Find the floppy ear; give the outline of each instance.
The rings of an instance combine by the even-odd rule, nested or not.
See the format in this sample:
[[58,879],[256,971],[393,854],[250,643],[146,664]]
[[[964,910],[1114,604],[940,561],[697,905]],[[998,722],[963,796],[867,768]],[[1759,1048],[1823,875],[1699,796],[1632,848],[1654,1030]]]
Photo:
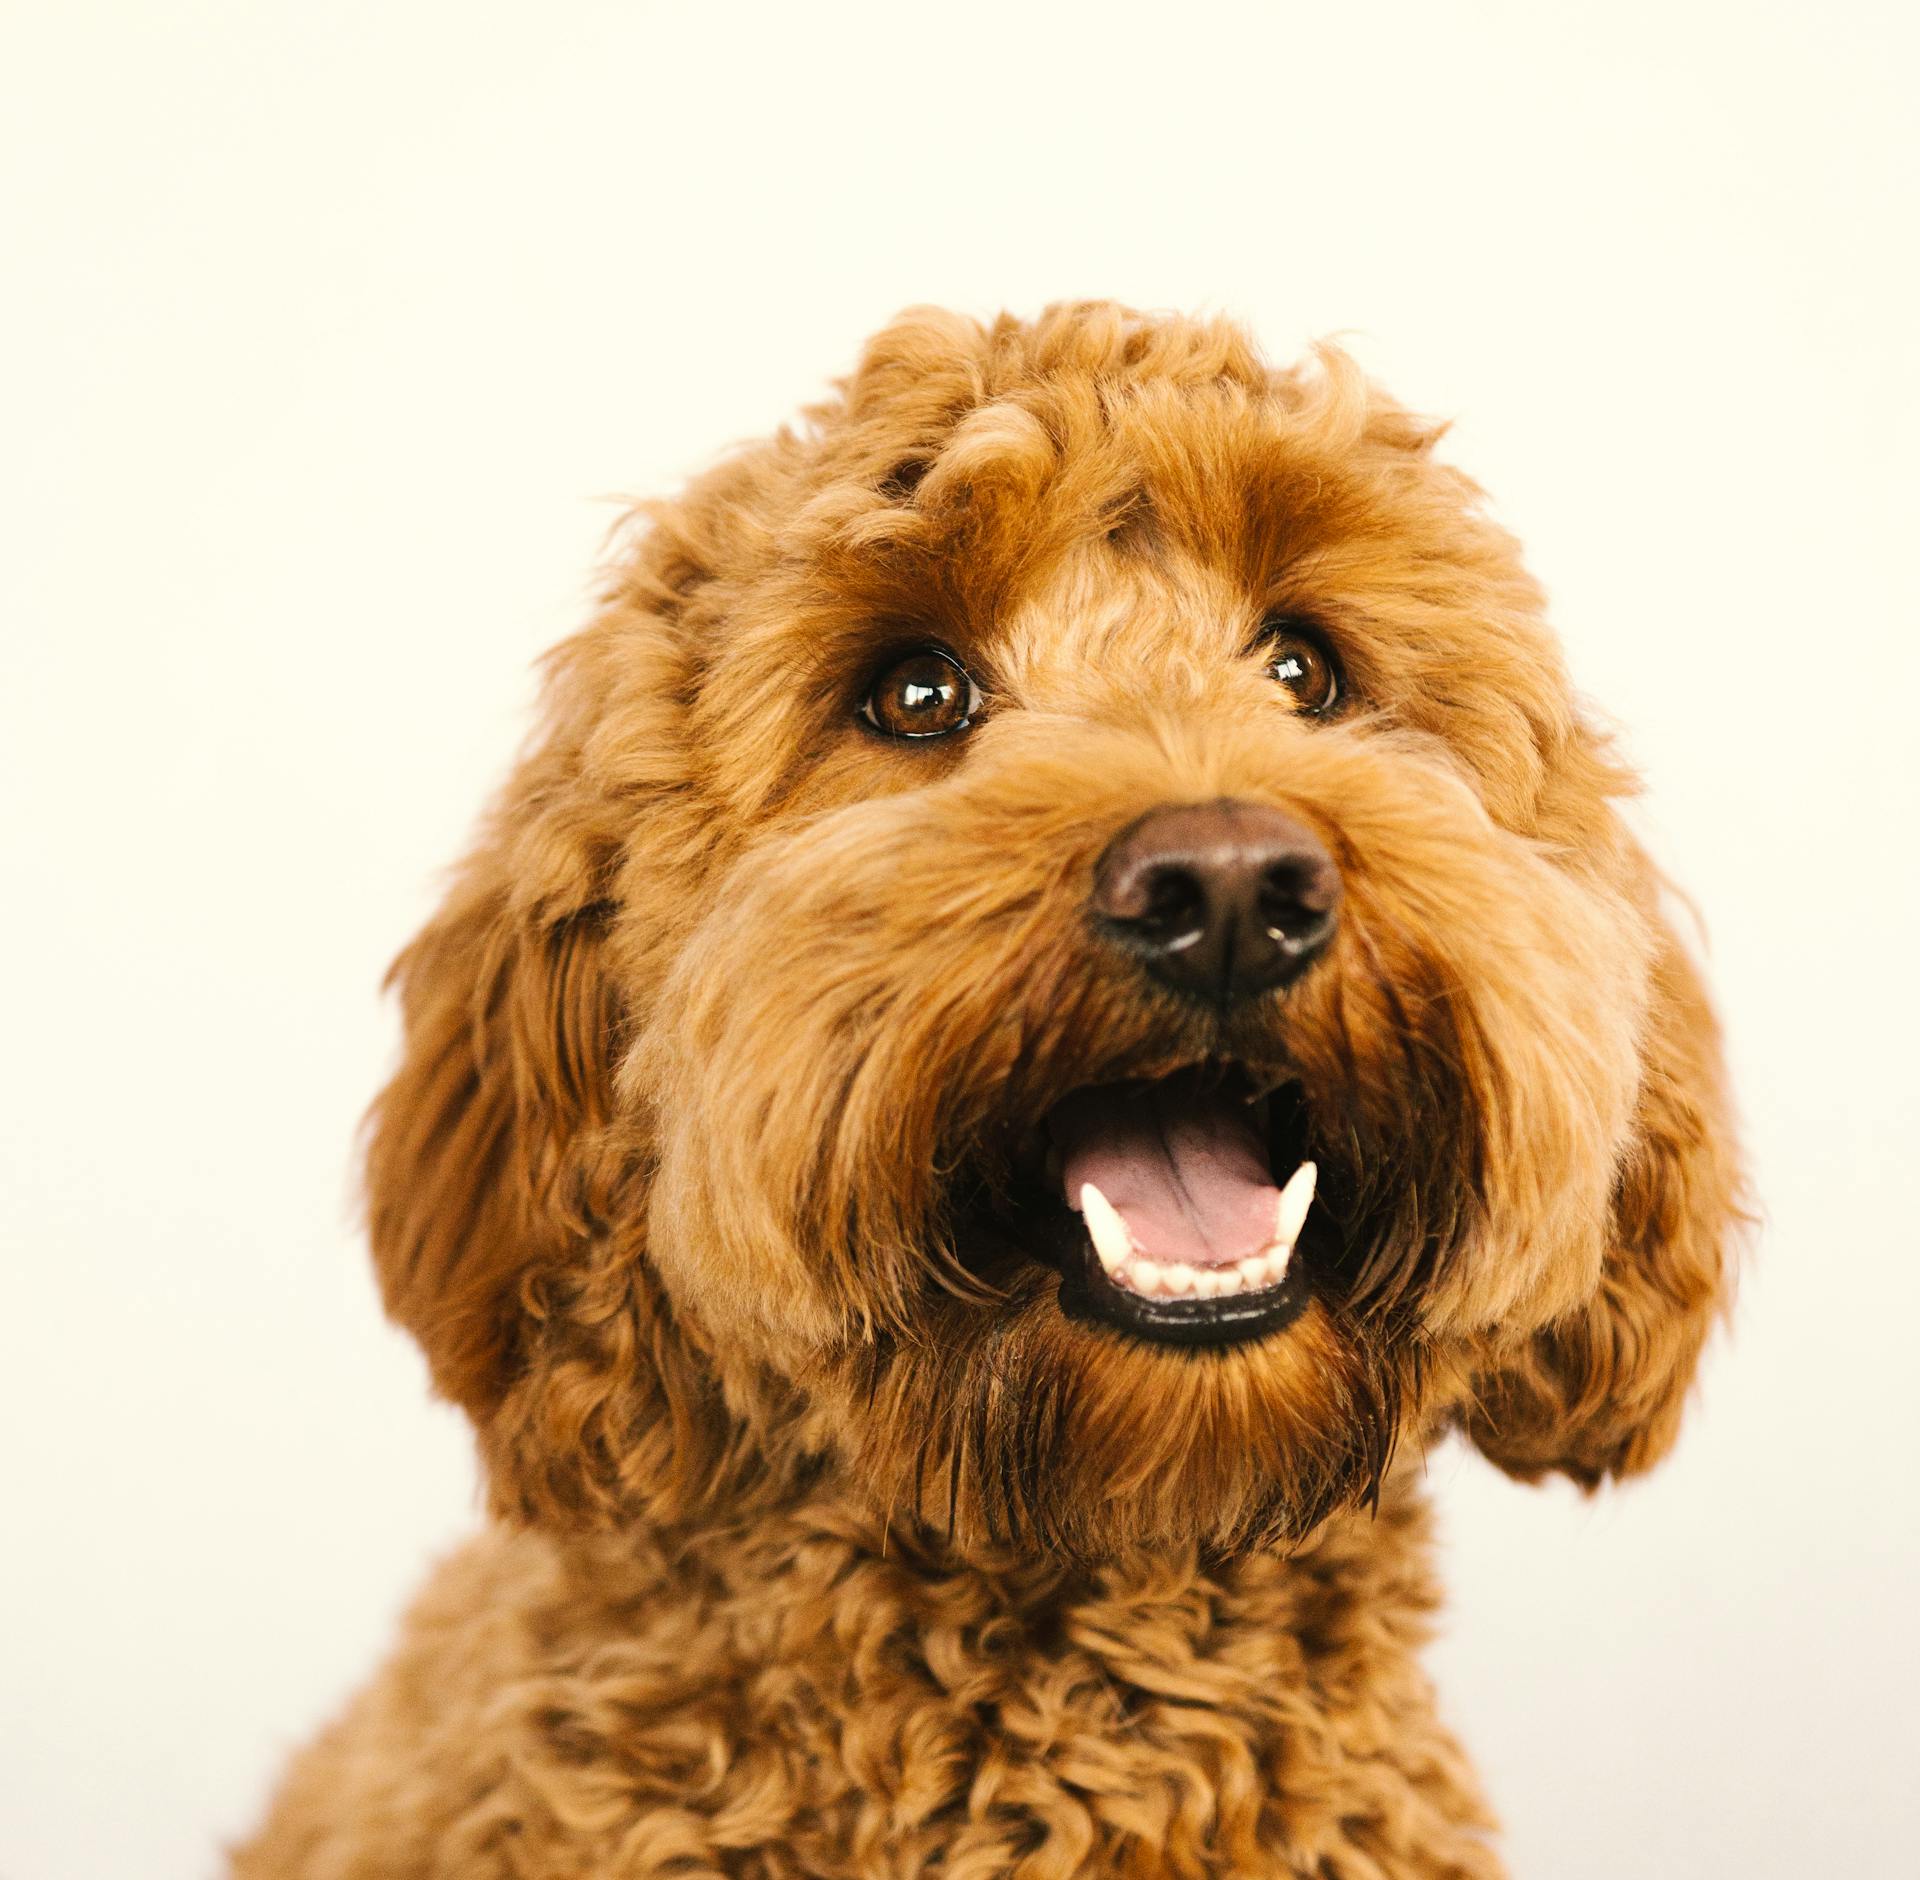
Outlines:
[[1528,1481],[1557,1469],[1590,1489],[1604,1478],[1638,1473],[1660,1460],[1673,1443],[1703,1341],[1731,1297],[1734,1237],[1741,1226],[1739,1165],[1725,1084],[1719,1030],[1695,968],[1665,924],[1656,961],[1635,1133],[1616,1180],[1611,1241],[1598,1291],[1587,1304],[1537,1334],[1499,1369],[1478,1376],[1465,1428],[1478,1447],[1503,1470]]
[[[405,1026],[400,1064],[370,1113],[364,1179],[372,1250],[387,1312],[423,1346],[435,1388],[473,1418],[495,1509],[525,1521],[595,1522],[687,1500],[714,1482],[725,1424],[712,1374],[684,1317],[676,1318],[645,1259],[644,1147],[632,1118],[614,1115],[613,1076],[646,972],[635,964],[653,942],[621,927],[622,896],[671,902],[666,882],[701,851],[687,806],[676,708],[685,675],[658,606],[618,605],[549,659],[544,737],[519,765],[441,910],[393,966]],[[657,605],[672,600],[651,562],[625,570],[633,591]],[[677,539],[667,534],[649,552],[664,558]]]
[[524,1365],[522,1287],[580,1250],[588,1231],[580,1154],[583,1135],[604,1125],[610,1043],[619,1019],[602,965],[606,909],[585,888],[555,905],[516,909],[498,873],[499,855],[483,850],[440,914],[399,957],[389,978],[400,992],[404,1027],[403,1059],[372,1112],[365,1168],[372,1251],[387,1311],[422,1344],[436,1389],[481,1421],[491,1415]]
[[[405,1027],[402,1062],[371,1113],[365,1172],[372,1248],[386,1309],[423,1347],[436,1389],[472,1416],[495,1511],[524,1522],[587,1526],[684,1507],[750,1464],[750,1451],[728,1439],[717,1383],[689,1326],[674,1313],[646,1262],[637,1145],[610,1124],[612,1075],[626,1021],[608,969],[614,909],[597,891],[601,875],[541,809],[553,799],[524,775],[441,913],[395,962]],[[545,867],[543,892],[527,892]]]

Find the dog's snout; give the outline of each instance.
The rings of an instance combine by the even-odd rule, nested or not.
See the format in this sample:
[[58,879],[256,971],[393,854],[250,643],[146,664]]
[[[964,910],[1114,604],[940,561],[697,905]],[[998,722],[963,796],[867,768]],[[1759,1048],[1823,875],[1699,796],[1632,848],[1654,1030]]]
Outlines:
[[1297,820],[1274,808],[1232,799],[1169,807],[1150,812],[1115,839],[1098,864],[1091,903],[1097,926],[1132,952],[1162,983],[1224,1006],[1284,984],[1298,976],[1325,948],[1335,929],[1342,881],[1321,839]]

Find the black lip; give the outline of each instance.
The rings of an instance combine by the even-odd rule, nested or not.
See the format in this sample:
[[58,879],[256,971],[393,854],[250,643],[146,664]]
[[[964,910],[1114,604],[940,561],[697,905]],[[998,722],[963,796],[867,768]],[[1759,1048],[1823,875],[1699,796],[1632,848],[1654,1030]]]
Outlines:
[[1098,1323],[1142,1339],[1173,1345],[1215,1347],[1247,1341],[1283,1331],[1301,1315],[1313,1294],[1299,1263],[1295,1263],[1281,1283],[1258,1292],[1209,1300],[1149,1298],[1115,1285],[1098,1265],[1089,1240],[1078,1268],[1065,1271],[1057,1300],[1067,1318]]

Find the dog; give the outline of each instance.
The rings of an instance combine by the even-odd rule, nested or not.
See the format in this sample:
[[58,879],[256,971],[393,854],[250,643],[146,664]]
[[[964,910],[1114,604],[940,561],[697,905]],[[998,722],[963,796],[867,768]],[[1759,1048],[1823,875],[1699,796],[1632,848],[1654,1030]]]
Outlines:
[[1713,1012],[1620,807],[1636,780],[1576,702],[1536,584],[1438,438],[1333,348],[1277,371],[1238,328],[1085,302],[990,325],[919,309],[880,333],[829,402],[622,525],[596,617],[548,663],[543,720],[437,916],[395,963],[405,1046],[368,1126],[367,1214],[384,1302],[476,1428],[494,1520],[432,1579],[385,1670],[297,1760],[232,1870],[243,1880],[480,1876],[1451,1877],[1502,1873],[1491,1814],[1418,1664],[1436,1597],[1419,1459],[1452,1431],[1522,1480],[1557,1471],[1588,1488],[1666,1453],[1737,1263],[1742,1181]]

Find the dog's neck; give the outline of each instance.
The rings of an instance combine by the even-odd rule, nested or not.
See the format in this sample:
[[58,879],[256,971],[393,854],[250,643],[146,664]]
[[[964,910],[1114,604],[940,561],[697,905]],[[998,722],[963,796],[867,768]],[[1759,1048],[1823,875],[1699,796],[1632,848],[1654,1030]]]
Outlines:
[[[965,1827],[949,1797],[968,1794],[970,1814],[1115,1819],[1149,1848],[1189,1847],[1193,1870],[1271,1872],[1278,1845],[1301,1850],[1300,1873],[1353,1834],[1375,1852],[1448,1849],[1450,1863],[1417,1870],[1481,1876],[1499,1871],[1481,1836],[1488,1818],[1459,1750],[1437,1719],[1418,1655],[1436,1597],[1428,1561],[1428,1516],[1415,1468],[1392,1474],[1377,1509],[1335,1516],[1302,1548],[1209,1560],[1181,1547],[1089,1564],[1042,1559],[961,1560],[825,1493],[768,1514],[573,1538],[522,1533],[474,1564],[493,1581],[453,1595],[506,1609],[554,1703],[541,1728],[565,1738],[571,1755],[622,1765],[671,1752],[693,1782],[714,1756],[772,1759],[767,1766],[802,1769],[826,1812],[866,1795],[880,1842],[945,1850]],[[1327,1812],[1330,1795],[1364,1798],[1370,1827]]]
[[1123,1625],[1176,1608],[1189,1614],[1179,1628],[1198,1650],[1204,1638],[1252,1625],[1277,1633],[1318,1638],[1341,1630],[1345,1614],[1384,1606],[1423,1611],[1433,1600],[1427,1565],[1429,1522],[1415,1467],[1402,1463],[1389,1472],[1378,1506],[1338,1513],[1298,1545],[1221,1554],[1190,1544],[1146,1546],[1109,1558],[1089,1559],[1013,1544],[959,1546],[948,1535],[903,1524],[842,1489],[820,1484],[724,1509],[557,1542],[559,1557],[603,1587],[652,1585],[683,1598],[736,1600],[770,1612],[800,1603],[820,1611],[834,1590],[857,1581],[875,1595],[873,1613],[889,1610],[888,1587],[904,1601],[900,1615],[964,1610],[1004,1628],[1032,1627],[1031,1646],[1072,1615],[1102,1614],[1101,1622]]

